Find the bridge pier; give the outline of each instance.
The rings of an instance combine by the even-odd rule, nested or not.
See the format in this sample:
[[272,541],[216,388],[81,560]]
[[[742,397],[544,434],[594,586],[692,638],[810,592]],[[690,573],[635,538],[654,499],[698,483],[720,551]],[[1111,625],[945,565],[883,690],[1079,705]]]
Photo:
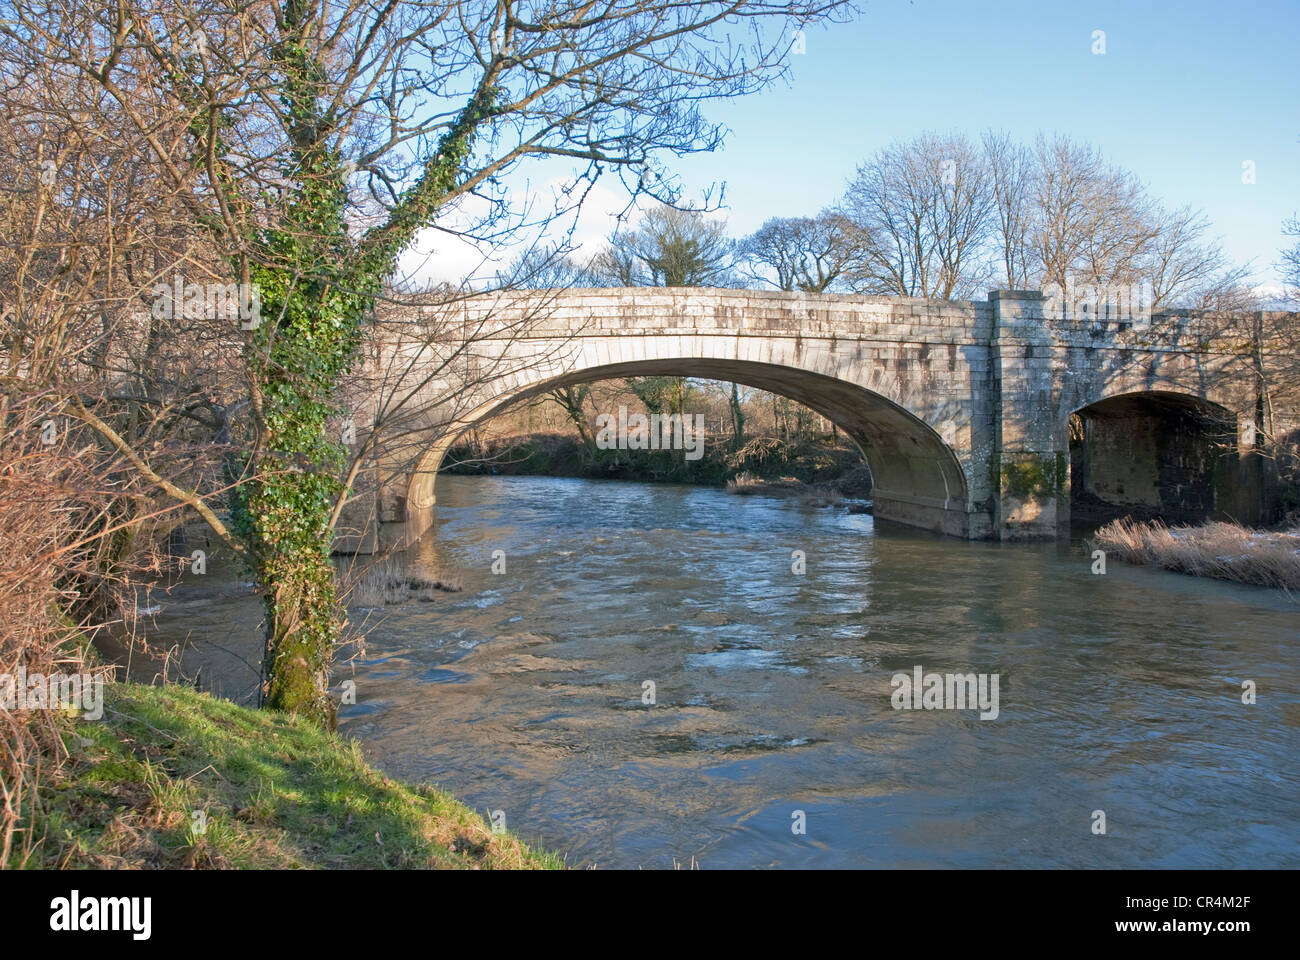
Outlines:
[[1069,535],[1069,433],[1061,429],[1059,385],[1054,342],[1044,316],[1045,295],[1035,291],[1004,291],[991,291],[992,325],[989,350],[994,444],[987,463],[994,491],[993,537],[1002,540],[1050,539]]
[[945,501],[877,489],[872,489],[873,515],[879,519],[963,539],[980,539],[980,535],[971,533],[973,529],[978,530],[978,514],[969,510],[965,501]]

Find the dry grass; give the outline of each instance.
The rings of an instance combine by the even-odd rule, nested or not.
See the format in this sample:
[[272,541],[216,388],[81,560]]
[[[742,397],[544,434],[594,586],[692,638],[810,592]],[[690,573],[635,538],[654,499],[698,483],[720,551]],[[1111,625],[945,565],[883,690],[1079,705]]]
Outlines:
[[766,480],[747,471],[743,471],[725,483],[725,492],[741,495],[747,495],[759,493],[777,496],[789,496],[803,493],[811,488],[795,477],[784,477],[774,480]]
[[1284,533],[1252,530],[1233,523],[1214,522],[1199,526],[1166,526],[1159,522],[1144,523],[1121,519],[1105,525],[1094,536],[1095,545],[1131,563],[1156,565],[1169,570],[1230,581],[1300,591],[1300,528]]
[[[88,570],[95,539],[86,535],[86,522],[102,503],[84,451],[71,450],[65,442],[46,444],[40,440],[45,412],[34,403],[27,407],[9,400],[0,420],[0,607],[0,673],[14,675],[21,664],[31,673],[79,673],[87,670],[88,634],[64,613],[75,596],[72,577]],[[37,800],[37,787],[66,761],[67,719],[57,710],[0,711],[0,868],[27,855],[38,839],[23,825],[29,823]]]
[[739,495],[748,495],[758,492],[766,483],[748,472],[743,472],[726,481],[725,488],[726,492]]
[[806,484],[794,477],[784,477],[770,481],[755,476],[748,472],[741,472],[725,484],[726,492],[739,495],[750,495],[759,494],[795,499],[799,505],[820,508],[842,508],[845,504],[844,496],[827,484]]

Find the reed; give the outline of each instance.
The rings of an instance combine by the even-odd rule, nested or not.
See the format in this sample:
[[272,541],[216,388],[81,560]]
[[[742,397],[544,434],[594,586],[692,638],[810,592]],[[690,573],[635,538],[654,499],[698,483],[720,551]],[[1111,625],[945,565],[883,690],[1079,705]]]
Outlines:
[[1126,518],[1113,521],[1100,528],[1093,537],[1096,546],[1131,563],[1153,565],[1178,572],[1236,582],[1284,589],[1290,591],[1300,590],[1300,527],[1287,532],[1258,531],[1229,522],[1213,522],[1198,526],[1167,526],[1160,522],[1138,522]]

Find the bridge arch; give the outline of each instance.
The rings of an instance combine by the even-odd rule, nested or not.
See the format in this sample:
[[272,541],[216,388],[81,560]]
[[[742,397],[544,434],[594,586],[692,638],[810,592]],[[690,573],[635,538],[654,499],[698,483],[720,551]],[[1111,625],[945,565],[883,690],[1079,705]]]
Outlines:
[[445,455],[464,432],[521,401],[561,387],[610,379],[662,375],[736,382],[791,398],[831,420],[859,446],[870,468],[877,498],[899,499],[915,513],[927,513],[928,525],[937,532],[963,536],[967,497],[967,481],[957,455],[936,429],[887,396],[855,383],[797,366],[732,358],[677,356],[594,365],[505,387],[456,419],[456,428],[445,432],[420,458],[408,477],[405,489],[407,542],[419,537],[432,523],[437,472]]
[[1233,407],[1205,395],[1160,384],[1153,389],[1113,391],[1068,413],[1071,517],[1078,521],[1096,522],[1122,516],[1178,522],[1199,522],[1218,517],[1239,515],[1247,505],[1260,499],[1239,450],[1239,413]]

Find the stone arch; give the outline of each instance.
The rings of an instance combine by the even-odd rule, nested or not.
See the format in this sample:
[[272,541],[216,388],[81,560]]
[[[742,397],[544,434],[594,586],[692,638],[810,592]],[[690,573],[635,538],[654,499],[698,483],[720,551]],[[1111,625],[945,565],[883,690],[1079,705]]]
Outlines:
[[1072,519],[1093,522],[1125,515],[1140,519],[1157,518],[1171,522],[1198,522],[1233,513],[1244,502],[1251,480],[1243,473],[1238,441],[1238,414],[1231,406],[1200,394],[1159,385],[1154,389],[1124,390],[1110,393],[1067,412],[1068,447],[1070,454],[1070,507]]
[[[737,382],[790,397],[831,420],[860,446],[873,475],[877,516],[955,536],[967,536],[967,482],[960,460],[944,436],[923,419],[886,395],[845,379],[810,370],[805,367],[731,357],[673,356],[596,364],[502,386],[457,419],[455,429],[447,431],[423,455],[405,482],[405,539],[409,544],[431,526],[437,471],[447,451],[464,431],[518,402],[562,386],[633,376],[669,375]],[[932,416],[943,416],[943,406],[927,411]]]
[[1187,403],[1240,416],[1253,404],[1253,393],[1240,378],[1234,380],[1202,364],[1189,362],[1176,366],[1167,358],[1135,359],[1118,353],[1116,362],[1124,362],[1123,368],[1105,370],[1102,375],[1082,379],[1073,390],[1064,390],[1058,413],[1060,430],[1064,431],[1070,418],[1082,410],[1122,398],[1155,397],[1180,398]]

